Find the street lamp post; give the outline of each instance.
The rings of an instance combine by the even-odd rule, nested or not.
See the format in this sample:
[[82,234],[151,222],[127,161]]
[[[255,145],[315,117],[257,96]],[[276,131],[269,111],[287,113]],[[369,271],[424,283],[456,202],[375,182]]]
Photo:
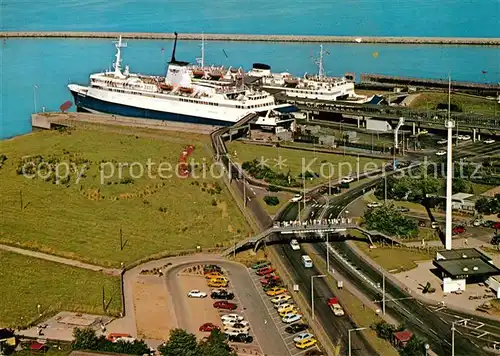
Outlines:
[[325,275],[314,275],[316,276],[311,276],[311,302],[312,314],[312,318],[310,319],[314,320],[315,318],[314,301],[314,278],[323,278],[327,276]]
[[369,328],[365,327],[362,327],[360,328],[356,328],[348,330],[348,355],[351,356],[351,332],[354,331],[361,331]]
[[330,269],[329,254],[329,234],[330,233],[326,232],[326,251],[327,269],[327,273],[330,273]]
[[451,356],[455,356],[455,347],[454,343],[455,339],[455,322],[452,322],[451,330],[452,334],[451,351]]
[[33,85],[34,104],[34,111],[36,114],[37,110],[37,91],[38,87],[37,85]]

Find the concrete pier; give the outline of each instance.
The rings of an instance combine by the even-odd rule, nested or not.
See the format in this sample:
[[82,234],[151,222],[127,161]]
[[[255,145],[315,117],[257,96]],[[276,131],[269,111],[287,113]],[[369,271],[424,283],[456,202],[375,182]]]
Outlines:
[[[301,35],[263,35],[241,34],[203,34],[206,41],[239,41],[243,42],[247,41],[268,42],[286,42],[305,43],[310,42],[333,43],[368,43],[391,44],[422,44],[445,45],[469,45],[492,46],[500,46],[500,38],[476,38],[454,37],[390,37],[368,36],[323,36]],[[55,32],[33,31],[25,32],[7,31],[5,32],[0,32],[0,38],[108,38],[116,38],[120,36],[127,39],[173,40],[174,36],[173,33],[153,33],[139,32],[135,33],[127,32]],[[192,33],[179,34],[179,40],[201,40],[202,34]]]
[[215,126],[168,121],[150,119],[127,117],[115,115],[99,114],[76,112],[47,112],[43,113],[31,114],[32,127],[34,128],[50,130],[57,126],[76,127],[85,127],[95,125],[108,125],[120,127],[133,127],[149,129],[189,132],[201,134],[209,134],[216,128]]

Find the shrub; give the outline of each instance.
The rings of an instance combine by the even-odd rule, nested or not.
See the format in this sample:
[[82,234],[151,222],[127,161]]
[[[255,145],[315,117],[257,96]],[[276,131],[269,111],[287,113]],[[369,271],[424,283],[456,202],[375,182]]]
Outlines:
[[275,196],[265,196],[264,199],[263,199],[266,204],[271,206],[275,206],[279,204],[279,198]]

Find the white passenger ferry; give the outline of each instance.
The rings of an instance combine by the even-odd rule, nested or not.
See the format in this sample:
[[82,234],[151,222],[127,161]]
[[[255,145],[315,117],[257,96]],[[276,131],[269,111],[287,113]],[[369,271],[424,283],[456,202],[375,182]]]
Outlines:
[[268,126],[276,126],[276,121],[282,113],[294,111],[295,107],[285,104],[277,105],[273,96],[267,92],[251,90],[241,85],[228,85],[224,86],[212,84],[207,81],[193,82],[189,63],[176,60],[175,55],[177,43],[177,33],[175,39],[166,77],[131,73],[127,65],[122,73],[121,64],[121,49],[127,46],[120,38],[116,43],[116,60],[114,64],[114,71],[107,71],[90,75],[90,82],[88,86],[73,84],[67,86],[74,97],[76,108],[81,111],[112,114],[152,119],[197,123],[221,126],[231,125],[251,113],[259,114],[258,124]]

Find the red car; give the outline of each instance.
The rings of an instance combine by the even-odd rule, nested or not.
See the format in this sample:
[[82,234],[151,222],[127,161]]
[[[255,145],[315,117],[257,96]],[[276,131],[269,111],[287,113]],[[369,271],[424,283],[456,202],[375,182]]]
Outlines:
[[495,222],[492,227],[492,228],[497,230],[500,229],[500,222]]
[[270,267],[265,267],[258,270],[257,270],[256,274],[260,276],[262,276],[270,274],[274,272],[275,270],[274,268]]
[[452,230],[452,234],[455,235],[463,233],[466,231],[464,227],[462,226],[455,226]]
[[210,332],[216,329],[220,330],[219,326],[215,325],[212,323],[206,323],[202,325],[201,325],[199,329],[199,331],[206,332]]
[[234,310],[238,307],[237,306],[236,304],[225,301],[217,301],[215,302],[214,302],[213,306],[218,309]]
[[264,286],[274,282],[275,283],[281,282],[281,278],[275,275],[266,275],[266,276],[262,278],[259,280],[262,285]]

